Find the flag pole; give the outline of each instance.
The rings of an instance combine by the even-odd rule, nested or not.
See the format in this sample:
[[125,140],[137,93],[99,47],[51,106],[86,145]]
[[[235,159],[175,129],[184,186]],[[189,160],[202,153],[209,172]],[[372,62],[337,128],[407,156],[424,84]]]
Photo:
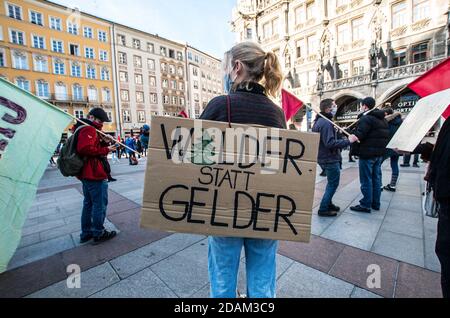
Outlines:
[[122,143],[113,139],[113,137],[99,130],[94,127],[87,124],[76,117],[68,113],[64,113],[66,114],[73,118],[73,119],[87,127],[89,126],[93,128],[99,133],[104,136],[111,139],[116,143],[128,149],[138,155],[142,155],[141,154]]

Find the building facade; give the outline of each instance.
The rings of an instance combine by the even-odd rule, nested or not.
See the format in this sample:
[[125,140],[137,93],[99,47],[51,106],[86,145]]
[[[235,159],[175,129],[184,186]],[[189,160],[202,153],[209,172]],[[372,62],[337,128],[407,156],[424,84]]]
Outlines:
[[[334,98],[338,105],[337,119],[344,126],[356,120],[359,100],[366,96],[374,96],[379,104],[388,104],[407,114],[419,97],[407,89],[406,85],[419,76],[439,63],[449,55],[449,0],[443,0],[239,0],[233,12],[232,29],[236,32],[238,41],[252,40],[257,41],[266,49],[278,53],[285,73],[284,87],[290,89],[304,101],[317,106],[323,98]],[[304,118],[301,113],[296,119],[301,120]],[[303,128],[310,124],[304,121]]]
[[186,49],[187,62],[186,65],[188,77],[188,93],[189,113],[191,118],[198,118],[210,100],[215,97],[223,94],[223,77],[222,64],[221,60],[215,58],[188,45],[187,44]]
[[85,118],[92,107],[103,107],[113,122],[104,125],[104,131],[113,135],[117,132],[115,108],[115,94],[113,76],[111,32],[111,24],[98,18],[45,1],[35,0],[0,0],[0,75],[22,88],[55,105],[65,111],[79,118]]

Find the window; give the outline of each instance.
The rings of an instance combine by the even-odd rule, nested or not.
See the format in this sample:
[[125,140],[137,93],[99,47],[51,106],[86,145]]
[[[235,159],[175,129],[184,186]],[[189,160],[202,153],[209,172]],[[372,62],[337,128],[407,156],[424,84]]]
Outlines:
[[14,52],[13,55],[13,67],[17,69],[27,70],[28,68],[27,55],[21,52]]
[[176,90],[177,88],[177,84],[176,80],[171,80],[170,87],[172,90]]
[[133,39],[133,48],[138,49],[140,50],[141,48],[141,44],[140,40],[136,39]]
[[145,111],[139,111],[137,112],[138,116],[138,122],[141,123],[145,123]]
[[152,43],[147,43],[147,51],[150,53],[154,53],[154,44]]
[[109,89],[105,88],[103,88],[102,91],[102,101],[105,102],[110,103],[111,101],[111,91]]
[[364,59],[357,59],[359,60],[354,60],[352,63],[353,75],[363,75],[365,70],[365,66],[366,64]]
[[30,11],[30,22],[37,25],[43,26],[43,21],[42,14],[38,12],[32,11]]
[[167,79],[163,79],[162,83],[162,87],[164,88],[168,88],[168,80]]
[[135,84],[142,85],[143,83],[143,78],[142,74],[135,74]]
[[85,57],[89,59],[93,59],[95,58],[94,49],[92,48],[85,47]]
[[184,91],[184,83],[183,82],[179,82],[178,88],[180,89],[178,90]]
[[169,96],[165,95],[164,94],[163,101],[164,99],[164,104],[169,104]]
[[33,35],[32,37],[33,41],[33,47],[36,48],[41,49],[45,49],[45,42],[44,37],[40,36]]
[[58,100],[67,100],[67,89],[65,85],[63,84],[59,84],[55,85],[55,99]]
[[139,56],[134,56],[134,66],[138,68],[141,68],[142,66],[142,58]]
[[314,35],[307,37],[307,49],[308,55],[311,55],[316,53],[317,49],[317,41],[315,35]]
[[155,93],[151,93],[150,95],[150,99],[151,103],[156,104],[157,104],[157,94]]
[[69,44],[69,47],[70,55],[77,56],[79,56],[80,55],[79,46],[80,45],[74,44]]
[[16,81],[16,85],[22,89],[27,91],[30,92],[30,82],[27,80],[23,78],[17,78]]
[[62,61],[58,59],[56,61],[55,59],[53,66],[54,70],[54,74],[60,75],[64,75],[65,73],[65,63]]
[[193,69],[193,74],[196,78],[198,75],[198,70],[195,66]]
[[403,1],[392,5],[392,28],[394,29],[402,26],[406,24],[406,18],[407,10],[406,3],[407,2]]
[[184,106],[185,104],[185,99],[182,97],[181,96],[179,100],[180,102],[180,106]]
[[393,65],[391,66],[396,67],[406,65],[406,50],[404,47],[403,49],[395,50],[394,49],[393,58]]
[[138,91],[136,93],[136,102],[139,103],[144,103],[144,92]]
[[111,123],[112,121],[113,123],[112,113],[113,112],[107,112],[108,117]]
[[81,86],[77,84],[75,84],[72,89],[73,89],[73,99],[77,101],[79,101],[83,100],[83,90]]
[[413,0],[413,22],[416,22],[426,18],[430,18],[430,11],[429,0]]
[[77,84],[76,84],[72,86],[73,98],[75,100],[79,100],[77,101],[83,100],[83,87]]
[[22,45],[26,44],[25,43],[24,32],[15,30],[11,30],[10,33],[10,37],[11,43]]
[[196,93],[194,95],[194,101],[198,102],[199,100],[199,95],[200,94]]
[[277,18],[272,21],[272,34],[275,35],[279,34],[280,33],[279,28],[279,19]]
[[173,59],[175,59],[175,51],[173,49],[169,49],[169,57]]
[[79,119],[83,119],[84,118],[84,114],[82,110],[75,110],[75,117]]
[[126,46],[126,37],[123,35],[118,35],[117,38],[120,45],[125,46]]
[[304,39],[303,39],[296,41],[296,57],[299,58],[304,57],[305,55],[305,50]]
[[101,80],[105,81],[109,81],[110,79],[110,73],[108,69],[106,68],[102,68],[101,73]]
[[194,89],[198,89],[199,87],[199,83],[196,79],[193,84]]
[[173,75],[177,74],[176,73],[175,66],[173,65],[169,65],[169,73]]
[[22,20],[22,11],[21,7],[10,4],[8,4],[8,15],[11,19],[12,18],[19,20]]
[[120,52],[118,52],[119,60],[119,64],[123,64],[126,65],[127,63],[127,57],[126,53]]
[[253,38],[253,36],[252,29],[250,28],[246,28],[246,39],[250,39],[249,40]]
[[352,41],[356,41],[364,39],[363,38],[364,33],[363,24],[363,19],[361,18],[356,19],[352,20]]
[[79,31],[79,29],[78,25],[72,22],[68,22],[68,24],[67,29],[69,33],[74,35],[78,35]]
[[119,74],[120,82],[128,82],[128,73],[126,72],[120,71]]
[[107,42],[107,33],[104,31],[100,31],[99,29],[98,34],[98,40],[102,42]]
[[199,62],[199,57],[200,56],[196,55],[194,57],[195,62],[199,63],[197,62]]
[[339,64],[341,65],[339,66],[341,75],[340,78],[347,78],[349,75],[349,67],[348,63],[341,63],[343,64]]
[[106,51],[100,50],[100,54],[99,52],[100,57],[100,61],[104,61],[104,62],[108,61],[108,52]]
[[128,110],[124,110],[123,113],[123,121],[127,123],[131,122],[130,111]]
[[183,61],[183,54],[181,52],[177,52],[177,60],[182,61]]
[[344,23],[337,26],[337,27],[338,45],[342,45],[346,44],[349,37],[348,36],[348,24],[346,23]]
[[39,72],[43,72],[47,73],[48,71],[48,61],[47,57],[39,56],[35,56],[34,59],[34,71]]
[[83,31],[84,37],[89,38],[91,38],[92,40],[93,36],[93,32],[92,28],[88,27],[84,27],[84,33]]
[[97,88],[93,87],[89,87],[88,90],[88,101],[97,101],[98,99],[97,93]]
[[170,101],[172,101],[172,105],[177,105],[178,103],[178,98],[176,96],[172,96],[172,100]]
[[50,28],[55,30],[62,31],[62,23],[60,18],[54,17],[50,17]]
[[150,76],[149,79],[149,83],[151,87],[156,87],[156,77],[152,76]]
[[428,54],[428,43],[426,42],[423,43],[415,45],[412,46],[412,51],[411,49],[412,55],[412,63],[417,63],[422,62],[427,60]]
[[314,18],[317,14],[317,9],[315,1],[311,2],[306,5],[306,19],[308,20]]
[[5,59],[4,52],[0,51],[0,67],[5,67]]
[[63,42],[59,40],[52,40],[52,51],[59,53],[63,53]]
[[95,66],[89,65],[88,65],[86,69],[87,76],[85,76],[89,79],[96,79],[96,70]]
[[81,65],[79,63],[75,62],[73,62],[71,66],[71,76],[76,77],[81,77]]
[[161,72],[165,72],[166,74],[167,70],[167,64],[165,63],[161,63]]
[[165,57],[167,56],[167,49],[164,47],[160,47],[160,54]]
[[121,100],[127,102],[129,101],[129,91],[127,90],[121,90]]
[[149,59],[147,60],[148,68],[148,69],[154,71],[155,69],[155,60],[151,59]]
[[177,72],[178,76],[183,77],[184,73],[183,67],[179,66],[181,67],[178,67]]
[[50,97],[49,88],[49,84],[46,82],[41,80],[37,82],[36,89],[36,95],[41,98],[46,99],[47,99]]
[[188,59],[192,61],[193,60],[192,53],[193,52],[188,52]]

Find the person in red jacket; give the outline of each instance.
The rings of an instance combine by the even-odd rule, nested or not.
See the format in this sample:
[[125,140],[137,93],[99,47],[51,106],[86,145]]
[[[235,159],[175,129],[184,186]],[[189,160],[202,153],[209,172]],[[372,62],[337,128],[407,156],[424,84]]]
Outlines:
[[[116,236],[116,231],[105,231],[104,224],[108,202],[108,175],[103,162],[110,151],[116,151],[116,146],[109,146],[103,142],[99,134],[96,130],[102,130],[103,122],[110,122],[109,118],[104,110],[100,108],[94,108],[89,113],[87,120],[83,120],[87,126],[80,128],[78,135],[77,146],[77,151],[85,160],[84,166],[78,178],[82,181],[84,200],[81,221],[81,225],[82,231],[80,237],[80,243],[85,243],[93,239],[95,244],[111,239]],[[80,123],[75,129],[83,125]]]

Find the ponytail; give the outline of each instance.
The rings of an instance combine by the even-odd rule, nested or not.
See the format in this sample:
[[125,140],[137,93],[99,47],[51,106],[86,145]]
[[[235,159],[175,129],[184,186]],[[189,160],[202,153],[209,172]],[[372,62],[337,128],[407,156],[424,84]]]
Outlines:
[[283,77],[280,64],[277,55],[270,51],[266,53],[266,62],[264,68],[264,84],[266,92],[270,95],[274,97],[277,95],[281,86]]

